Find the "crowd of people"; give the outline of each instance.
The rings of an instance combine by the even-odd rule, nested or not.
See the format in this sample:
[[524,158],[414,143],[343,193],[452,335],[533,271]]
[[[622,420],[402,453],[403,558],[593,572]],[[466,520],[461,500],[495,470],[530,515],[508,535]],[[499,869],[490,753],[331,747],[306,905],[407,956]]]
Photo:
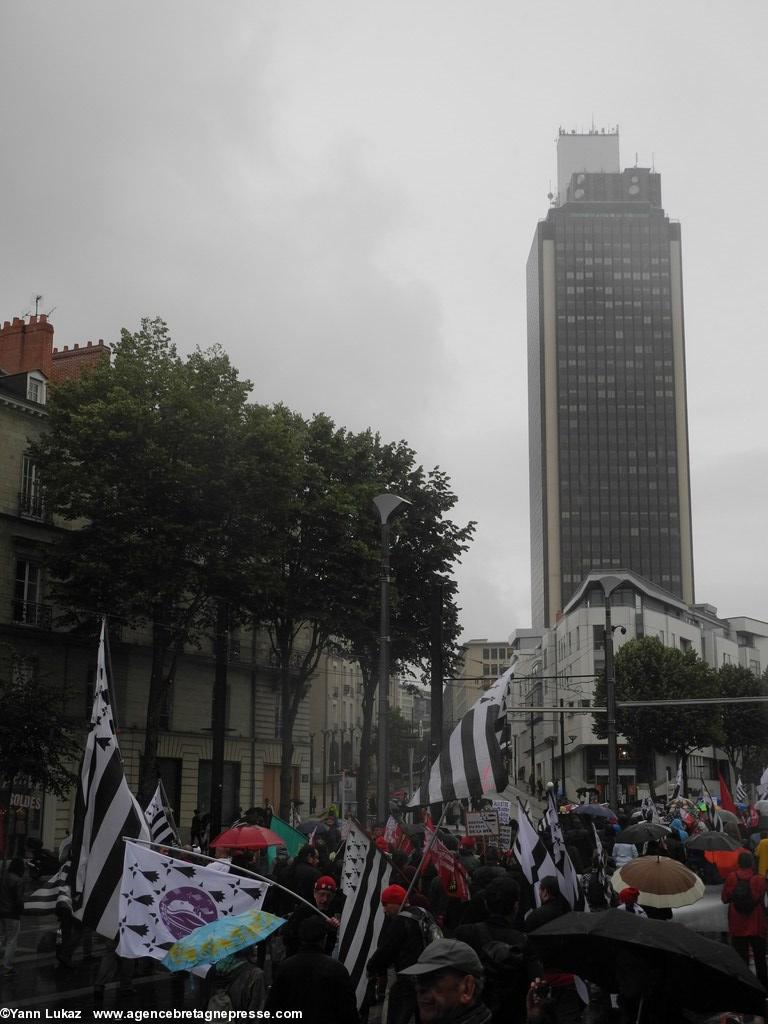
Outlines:
[[[271,878],[285,889],[272,888],[265,908],[287,916],[287,924],[269,941],[272,984],[264,1000],[267,1009],[302,1009],[311,1021],[366,1021],[375,1006],[383,1001],[384,1024],[441,1021],[463,1024],[636,1020],[638,1000],[629,994],[581,990],[575,976],[542,957],[531,937],[540,927],[571,911],[556,876],[541,877],[536,897],[512,849],[503,851],[491,841],[458,834],[458,830],[440,832],[441,841],[453,852],[468,878],[468,900],[448,891],[433,863],[423,868],[418,829],[410,832],[416,848],[406,852],[379,836],[374,841],[391,866],[389,881],[379,896],[385,918],[377,946],[367,962],[368,989],[361,1013],[357,1010],[349,976],[334,955],[344,901],[341,883],[344,845],[333,820],[332,831],[301,850],[293,860],[279,855]],[[579,814],[563,813],[560,818],[568,853],[579,875],[584,901],[592,912],[614,910],[670,920],[673,911],[640,904],[640,891],[628,885],[615,893],[604,881],[617,868],[642,854],[657,853],[683,861],[710,883],[724,881],[711,861],[686,848],[676,828],[659,841],[636,846],[615,839],[633,820],[630,810],[621,808],[619,821],[597,818],[598,829]],[[741,836],[745,846],[722,886],[722,900],[728,904],[728,928],[733,948],[749,963],[751,954],[755,972],[765,985],[766,875],[768,868],[768,828]],[[754,902],[746,915],[732,897],[741,879],[746,879]],[[314,903],[326,920],[302,904],[292,908],[286,889]],[[668,1020],[683,1020],[681,1008],[671,1000]],[[596,850],[596,830],[605,858],[601,866]]]
[[[534,939],[538,929],[572,911],[558,876],[544,875],[533,890],[513,850],[516,823],[512,821],[513,849],[501,850],[493,841],[460,834],[460,826],[438,832],[443,845],[454,854],[469,887],[462,897],[445,884],[433,861],[422,862],[420,830],[410,829],[411,842],[399,848],[379,834],[374,843],[390,865],[388,881],[378,896],[385,916],[378,943],[367,960],[368,989],[361,1009],[348,970],[336,956],[344,903],[342,880],[344,844],[338,820],[330,815],[323,834],[314,837],[290,859],[282,848],[269,868],[260,855],[238,850],[226,862],[232,873],[256,871],[272,880],[263,909],[287,920],[269,939],[218,962],[209,972],[200,993],[201,1006],[211,1009],[258,1010],[301,1010],[312,1024],[366,1024],[376,1006],[385,1024],[449,1021],[453,1024],[561,1022],[635,1021],[638,1001],[626,992],[591,992],[567,970],[543,956]],[[631,812],[621,808],[619,821],[597,817],[596,826],[576,812],[559,815],[566,849],[579,877],[583,900],[592,912],[619,910],[633,915],[670,918],[673,912],[642,904],[640,891],[628,885],[616,892],[604,881],[617,868],[643,854],[656,853],[684,861],[708,883],[722,883],[721,899],[728,905],[728,931],[733,947],[766,986],[766,874],[768,870],[768,820],[757,831],[741,830],[744,847],[723,879],[711,861],[687,849],[677,827],[656,842],[639,846],[621,841],[620,831],[633,822]],[[11,971],[23,905],[23,861],[11,861],[0,887],[0,926],[3,938],[3,968]],[[112,949],[102,963],[97,986],[112,977],[131,985]],[[680,1007],[672,1000],[658,1020],[683,1020]],[[543,829],[540,839],[552,852],[550,835]],[[198,842],[206,823],[194,822]],[[59,959],[71,959],[72,941]],[[242,821],[256,820],[251,808]],[[190,846],[187,854],[193,859],[199,850]]]

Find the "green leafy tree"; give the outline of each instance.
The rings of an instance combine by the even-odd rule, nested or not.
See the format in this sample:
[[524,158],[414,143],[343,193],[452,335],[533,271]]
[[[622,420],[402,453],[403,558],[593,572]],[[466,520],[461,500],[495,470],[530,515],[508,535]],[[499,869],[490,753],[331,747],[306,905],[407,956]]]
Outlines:
[[26,785],[61,796],[65,796],[75,779],[72,769],[81,750],[64,715],[64,696],[62,690],[36,672],[27,673],[19,670],[19,664],[7,648],[0,659],[0,786],[10,796],[19,780],[24,779]]
[[[725,751],[735,777],[742,771],[758,779],[763,768],[768,761],[768,713],[764,704],[755,703],[723,703],[720,707],[721,725],[723,737],[720,746]],[[735,665],[722,665],[718,671],[717,676],[719,692],[722,697],[768,696],[768,682],[765,676],[757,677],[748,669]]]
[[185,645],[196,642],[209,627],[218,601],[238,602],[237,586],[243,582],[234,553],[241,544],[253,548],[254,517],[246,514],[255,466],[264,456],[244,439],[250,383],[242,381],[219,347],[180,359],[164,321],[143,319],[139,332],[123,331],[110,363],[105,362],[77,381],[57,386],[51,397],[48,429],[34,450],[45,484],[48,507],[74,528],[62,531],[52,559],[58,601],[71,623],[105,613],[132,626],[148,625],[153,639],[140,796],[147,800],[155,786],[155,767],[161,712]]
[[393,492],[411,503],[390,518],[390,661],[393,674],[407,667],[428,675],[431,640],[430,622],[433,585],[441,587],[443,612],[442,627],[442,652],[444,676],[452,675],[458,662],[459,610],[456,602],[457,586],[452,574],[471,541],[476,524],[456,525],[449,516],[457,501],[447,474],[438,468],[427,472],[415,462],[415,453],[403,442],[385,444],[376,436],[370,438],[368,481],[359,488],[357,532],[361,542],[358,567],[352,578],[348,618],[343,633],[361,669],[363,685],[361,750],[357,784],[357,806],[366,808],[370,758],[374,748],[372,726],[378,683],[380,593],[380,522],[372,503],[375,494]]
[[[657,638],[645,637],[627,642],[620,647],[615,657],[616,701],[714,698],[718,696],[717,674],[692,650],[684,651],[667,647]],[[707,705],[684,705],[626,709],[618,708],[616,718],[617,731],[624,736],[636,750],[672,754],[683,763],[684,781],[687,785],[687,757],[692,750],[721,742],[719,707]],[[592,729],[598,738],[607,738],[607,723],[605,714],[595,714]],[[606,698],[605,679],[604,674],[599,677],[595,692],[595,702],[604,706]]]

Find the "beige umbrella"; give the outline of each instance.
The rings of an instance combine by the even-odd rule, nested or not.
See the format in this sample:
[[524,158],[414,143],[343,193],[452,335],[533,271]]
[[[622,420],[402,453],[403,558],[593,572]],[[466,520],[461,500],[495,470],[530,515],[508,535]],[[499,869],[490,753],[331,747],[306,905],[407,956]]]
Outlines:
[[637,903],[657,908],[677,908],[695,903],[705,895],[705,886],[701,879],[689,869],[677,861],[667,857],[652,855],[637,858],[629,862],[614,873],[611,879],[612,886],[617,893],[627,886],[637,888],[640,893]]

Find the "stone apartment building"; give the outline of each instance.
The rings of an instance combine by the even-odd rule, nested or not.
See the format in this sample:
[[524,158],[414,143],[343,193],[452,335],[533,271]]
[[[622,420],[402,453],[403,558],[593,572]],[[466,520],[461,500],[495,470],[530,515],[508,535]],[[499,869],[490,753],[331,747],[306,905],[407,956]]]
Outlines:
[[[97,648],[96,623],[83,633],[62,628],[57,622],[61,611],[51,603],[44,567],[46,552],[63,526],[48,514],[41,483],[28,446],[45,428],[48,390],[59,381],[71,379],[98,360],[110,357],[104,342],[54,349],[53,328],[44,315],[7,322],[0,329],[0,654],[4,671],[41,675],[61,692],[61,712],[85,738],[90,714]],[[228,677],[228,716],[225,754],[224,821],[233,818],[240,809],[268,798],[278,804],[281,728],[276,675],[267,636],[243,630],[230,635]],[[211,761],[211,702],[214,662],[212,642],[203,642],[200,650],[188,650],[180,661],[159,744],[157,767],[181,827],[188,826],[195,808],[204,814],[209,804]],[[148,633],[120,628],[119,622],[110,627],[114,701],[126,775],[133,790],[137,788],[142,754],[151,651]],[[51,848],[68,833],[71,822],[71,800],[56,800],[48,794],[34,793],[17,783],[14,794],[1,794],[0,804],[10,804],[11,812],[0,821],[0,842],[8,835],[34,835]],[[294,729],[293,796],[309,806],[310,762],[309,702],[304,700]]]

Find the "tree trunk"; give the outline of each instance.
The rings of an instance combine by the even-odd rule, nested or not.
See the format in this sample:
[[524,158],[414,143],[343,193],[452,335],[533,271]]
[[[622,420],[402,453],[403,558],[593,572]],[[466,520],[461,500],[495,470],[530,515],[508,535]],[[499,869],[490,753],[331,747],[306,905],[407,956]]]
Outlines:
[[142,807],[146,806],[153,794],[156,787],[157,772],[156,767],[161,715],[169,683],[164,670],[166,655],[168,647],[168,633],[166,627],[160,624],[156,619],[153,624],[152,661],[145,730],[145,739],[138,796]]
[[682,791],[679,795],[682,797],[687,797],[688,793],[688,754],[684,751],[679,753],[678,761],[682,766]]
[[360,761],[357,780],[357,794],[356,792],[358,818],[363,825],[367,824],[368,806],[368,789],[371,748],[373,712],[376,688],[370,675],[361,666],[363,678],[362,727],[360,750]]
[[290,679],[287,652],[280,667],[280,702],[281,708],[280,721],[281,743],[280,790],[278,814],[285,821],[289,820],[291,802],[293,795],[293,766],[292,762],[294,750],[293,733],[299,703],[295,698],[296,680]]

